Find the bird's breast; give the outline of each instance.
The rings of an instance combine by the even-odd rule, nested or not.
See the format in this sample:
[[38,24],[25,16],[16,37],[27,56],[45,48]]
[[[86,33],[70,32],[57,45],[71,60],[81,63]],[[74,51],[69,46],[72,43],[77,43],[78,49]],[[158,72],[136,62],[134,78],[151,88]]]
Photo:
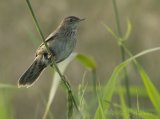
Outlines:
[[51,47],[53,48],[51,48],[55,54],[55,59],[57,63],[62,61],[68,57],[73,51],[74,48],[76,44],[76,36],[74,35],[75,36],[67,37],[63,37],[62,39],[62,37],[54,41],[54,42]]

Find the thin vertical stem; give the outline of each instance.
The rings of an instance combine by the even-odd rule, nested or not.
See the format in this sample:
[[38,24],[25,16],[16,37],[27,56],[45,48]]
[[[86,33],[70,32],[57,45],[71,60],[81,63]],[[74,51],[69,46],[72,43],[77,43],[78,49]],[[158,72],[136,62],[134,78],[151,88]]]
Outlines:
[[113,6],[115,14],[116,21],[117,29],[119,36],[122,37],[122,33],[120,25],[120,21],[117,7],[116,0],[112,0],[113,4]]
[[[50,64],[54,64],[50,66],[53,67],[53,65],[55,69],[59,75],[66,88],[67,88],[68,94],[71,98],[73,102],[74,105],[78,111],[79,111],[79,110],[73,95],[70,84],[69,83],[66,79],[64,75],[62,74],[55,61],[51,51],[50,50],[45,40],[44,36],[38,23],[38,20],[37,20],[31,5],[29,0],[26,0],[28,6],[34,21],[37,29],[40,34],[41,37],[44,44],[46,48],[48,53],[51,55],[51,59],[52,63]],[[47,115],[44,115],[43,119],[45,119]]]
[[93,69],[92,72],[93,84],[93,89],[96,96],[97,94],[97,73],[96,69]]
[[42,38],[43,42],[45,42],[45,38],[38,23],[38,22],[34,13],[31,5],[29,0],[26,0],[28,6],[30,11],[35,23],[37,29],[40,34],[41,38]]
[[[122,30],[121,29],[119,16],[117,7],[116,0],[112,0],[114,12],[115,12],[115,16],[117,28],[118,34],[121,39],[123,35],[122,33]],[[127,69],[125,67],[124,72],[125,78],[124,76],[125,83],[126,93],[127,103],[128,107],[131,107],[131,97],[129,87],[129,81],[127,73]],[[121,54],[121,58],[122,62],[125,61],[126,57],[125,50],[123,46],[121,44],[120,46]],[[120,43],[123,44],[123,42]]]

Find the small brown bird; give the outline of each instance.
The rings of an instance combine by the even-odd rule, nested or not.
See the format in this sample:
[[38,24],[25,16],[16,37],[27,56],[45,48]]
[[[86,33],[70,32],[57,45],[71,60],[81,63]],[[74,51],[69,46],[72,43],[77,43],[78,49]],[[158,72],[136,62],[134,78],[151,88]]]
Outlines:
[[[62,21],[55,31],[49,35],[46,39],[46,42],[54,58],[56,63],[58,63],[66,59],[72,52],[76,44],[76,35],[77,29],[79,22],[85,20],[74,16],[69,16],[62,20]],[[36,80],[44,69],[49,65],[51,65],[51,61],[50,54],[48,54],[47,50],[44,44],[42,43],[39,47],[36,52],[36,56],[32,64],[27,70],[20,78],[18,82],[18,86],[21,87],[28,87],[32,85]]]

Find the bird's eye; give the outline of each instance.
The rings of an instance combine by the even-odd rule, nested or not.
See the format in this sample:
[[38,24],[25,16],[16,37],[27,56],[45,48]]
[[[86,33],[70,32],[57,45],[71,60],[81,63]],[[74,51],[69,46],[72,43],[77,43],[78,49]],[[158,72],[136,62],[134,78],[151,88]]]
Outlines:
[[71,22],[73,22],[73,19],[68,20]]

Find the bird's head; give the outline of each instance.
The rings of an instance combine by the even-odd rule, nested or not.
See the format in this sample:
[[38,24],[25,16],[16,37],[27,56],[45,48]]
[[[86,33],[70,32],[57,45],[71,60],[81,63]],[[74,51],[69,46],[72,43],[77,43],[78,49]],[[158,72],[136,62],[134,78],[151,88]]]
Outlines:
[[63,26],[66,28],[76,29],[78,25],[81,21],[85,20],[86,19],[81,19],[77,17],[73,16],[69,16],[69,17],[64,18],[61,24]]

